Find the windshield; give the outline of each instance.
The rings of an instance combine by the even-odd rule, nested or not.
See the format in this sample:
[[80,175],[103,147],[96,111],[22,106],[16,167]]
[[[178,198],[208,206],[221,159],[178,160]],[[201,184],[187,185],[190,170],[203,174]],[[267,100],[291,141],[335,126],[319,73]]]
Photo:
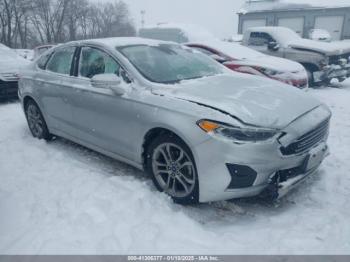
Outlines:
[[118,49],[136,68],[144,77],[153,82],[160,83],[165,83],[167,84],[179,82],[182,80],[186,80],[211,76],[223,73],[223,68],[222,66],[206,56],[189,48],[184,48],[180,46],[171,44],[161,44],[156,46],[142,45],[138,45],[119,47]]

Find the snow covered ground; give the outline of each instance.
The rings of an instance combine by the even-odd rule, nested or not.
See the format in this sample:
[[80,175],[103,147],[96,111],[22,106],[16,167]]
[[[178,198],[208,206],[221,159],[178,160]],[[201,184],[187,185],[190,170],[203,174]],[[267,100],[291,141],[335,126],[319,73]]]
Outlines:
[[150,254],[200,253],[221,254],[350,254],[350,80],[337,88],[325,88],[309,91],[310,95],[314,95],[329,105],[334,114],[330,139],[331,155],[324,164],[322,169],[284,199],[274,206],[261,200],[240,200],[188,207],[177,206],[166,196],[157,192],[150,181],[142,172],[62,139],[48,143],[31,138],[19,103],[0,104],[0,254],[133,254],[137,253]]

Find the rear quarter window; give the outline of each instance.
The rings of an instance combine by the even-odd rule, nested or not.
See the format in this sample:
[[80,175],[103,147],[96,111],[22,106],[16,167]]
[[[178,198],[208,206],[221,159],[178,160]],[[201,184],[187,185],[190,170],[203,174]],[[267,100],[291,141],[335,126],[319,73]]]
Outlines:
[[75,53],[76,47],[70,46],[69,47],[65,47],[55,51],[48,62],[46,66],[46,70],[59,74],[70,75],[72,64],[73,58]]
[[48,52],[50,53],[46,54],[39,58],[39,61],[38,59],[37,64],[38,68],[43,69],[41,70],[45,70],[46,65],[52,54],[52,52]]

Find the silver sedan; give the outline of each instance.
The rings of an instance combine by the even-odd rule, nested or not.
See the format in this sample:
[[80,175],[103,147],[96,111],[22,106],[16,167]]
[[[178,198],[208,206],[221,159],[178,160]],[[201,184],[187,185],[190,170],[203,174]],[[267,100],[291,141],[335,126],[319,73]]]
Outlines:
[[327,140],[331,114],[328,108],[306,93],[276,81],[232,72],[209,58],[191,49],[172,43],[136,38],[113,38],[73,42],[61,45],[46,52],[22,74],[19,84],[19,94],[30,130],[35,138],[50,140],[54,136],[60,136],[146,171],[152,179],[157,189],[170,195],[176,202],[185,204],[254,196],[265,192],[273,198],[280,197],[309,175],[315,172],[328,153]]

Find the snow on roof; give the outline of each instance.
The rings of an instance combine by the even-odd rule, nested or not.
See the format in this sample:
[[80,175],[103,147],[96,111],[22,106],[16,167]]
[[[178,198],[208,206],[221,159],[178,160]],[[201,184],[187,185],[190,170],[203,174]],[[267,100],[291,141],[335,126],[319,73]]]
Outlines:
[[238,13],[242,14],[274,10],[289,10],[308,9],[327,8],[331,8],[350,7],[350,0],[331,0],[333,1],[327,0],[247,0],[246,2]]
[[148,39],[136,37],[111,37],[113,38],[108,38],[94,39],[79,41],[79,43],[94,43],[99,44],[106,45],[112,48],[119,47],[117,46],[137,45],[148,45],[153,46],[158,45],[161,43],[169,43],[164,41]]
[[274,39],[281,45],[284,47],[290,46],[296,48],[304,48],[309,49],[330,55],[338,55],[350,52],[350,47],[349,43],[343,41],[339,41],[330,43],[323,42],[306,39],[302,38],[296,33],[292,30],[288,28],[282,27],[254,27],[247,29],[247,32],[257,31],[264,32],[271,34]]
[[204,45],[223,53],[228,56],[229,56],[234,59],[238,59],[242,60],[249,59],[255,59],[258,57],[262,57],[267,56],[262,53],[256,51],[250,48],[244,46],[237,43],[227,42],[217,39],[208,39],[206,40],[207,41],[190,43],[191,44],[197,44],[201,45],[204,44]]

